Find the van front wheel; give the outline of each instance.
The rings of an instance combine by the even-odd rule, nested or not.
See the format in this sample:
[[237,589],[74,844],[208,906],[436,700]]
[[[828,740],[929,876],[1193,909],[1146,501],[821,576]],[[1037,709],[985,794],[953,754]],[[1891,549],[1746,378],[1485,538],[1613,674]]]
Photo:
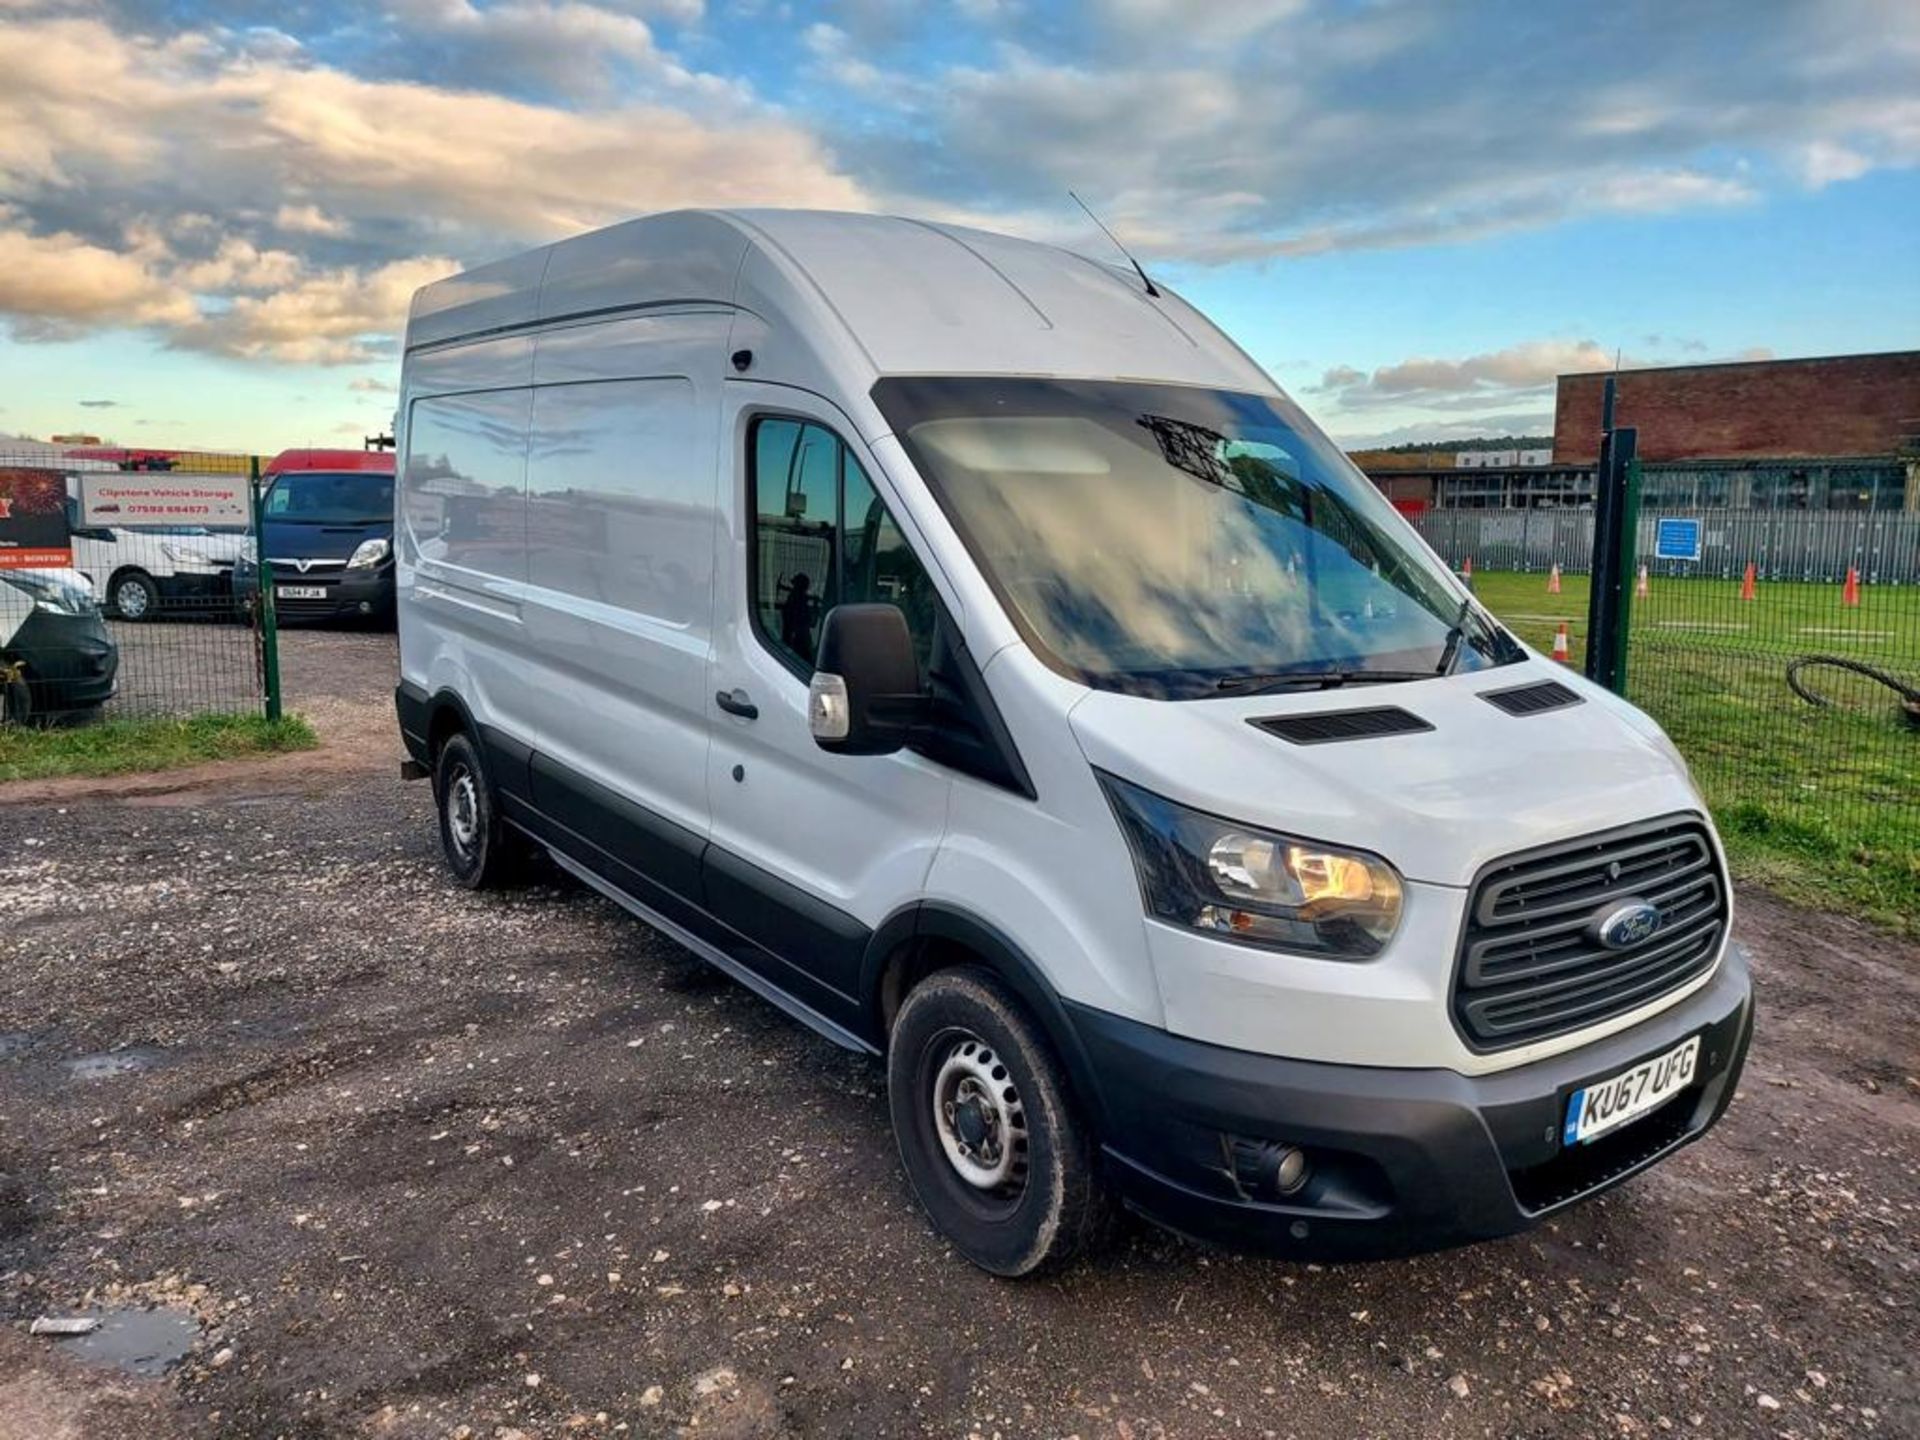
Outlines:
[[499,817],[494,795],[476,746],[465,733],[449,737],[436,756],[434,784],[444,856],[458,883],[470,889],[492,888],[507,882],[515,860],[514,841]]
[[983,970],[939,971],[911,990],[893,1023],[888,1058],[889,1104],[901,1158],[914,1192],[938,1229],[973,1263],[997,1275],[1020,1276],[1064,1263],[1098,1241],[1108,1213],[1094,1138],[1076,1110],[1055,1061],[1037,1028],[1003,986]]

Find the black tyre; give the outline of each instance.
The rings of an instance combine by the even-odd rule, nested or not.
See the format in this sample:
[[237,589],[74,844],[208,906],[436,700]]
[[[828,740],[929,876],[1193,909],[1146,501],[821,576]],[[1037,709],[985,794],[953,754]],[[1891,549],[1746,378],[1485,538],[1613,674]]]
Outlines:
[[114,614],[120,619],[137,622],[157,619],[160,608],[160,594],[155,581],[143,571],[128,570],[117,573],[110,582],[107,599]]
[[500,818],[495,796],[476,745],[462,732],[445,741],[435,760],[434,787],[444,857],[457,882],[469,889],[496,888],[514,879],[522,853],[517,837]]
[[0,666],[0,723],[15,725],[27,725],[33,718],[33,698],[30,684],[22,669],[11,666]]
[[958,969],[934,973],[909,993],[893,1023],[888,1060],[889,1104],[900,1155],[914,1192],[937,1228],[972,1262],[995,1275],[1022,1276],[1060,1265],[1095,1245],[1106,1231],[1109,1210],[1093,1135],[1076,1110],[1060,1069],[1037,1027],[1007,990],[985,970]]

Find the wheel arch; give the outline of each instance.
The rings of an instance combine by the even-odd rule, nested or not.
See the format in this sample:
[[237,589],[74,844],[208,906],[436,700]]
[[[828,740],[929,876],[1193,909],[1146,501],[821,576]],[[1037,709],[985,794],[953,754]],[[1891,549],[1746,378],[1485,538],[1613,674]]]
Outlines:
[[1012,939],[991,922],[953,906],[934,901],[919,901],[896,912],[876,929],[866,949],[861,978],[864,1027],[877,1048],[884,1053],[893,1016],[912,986],[937,971],[969,965],[986,970],[1006,985],[1038,1025],[1064,1069],[1066,1084],[1099,1134],[1106,1133],[1106,1114],[1090,1061],[1062,1001],[1037,964]]

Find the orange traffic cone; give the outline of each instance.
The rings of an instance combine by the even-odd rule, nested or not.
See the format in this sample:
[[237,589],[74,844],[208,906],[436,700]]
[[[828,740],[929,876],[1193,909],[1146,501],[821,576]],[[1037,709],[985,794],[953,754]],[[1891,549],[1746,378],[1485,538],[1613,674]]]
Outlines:
[[1842,599],[1843,606],[1858,607],[1861,602],[1859,574],[1857,568],[1850,566],[1844,583]]
[[1636,598],[1648,598],[1650,594],[1650,586],[1648,569],[1644,562],[1639,568],[1636,586]]
[[1562,594],[1562,585],[1560,568],[1557,563],[1552,565],[1548,580],[1546,593],[1553,595]]
[[1571,664],[1569,629],[1568,624],[1564,621],[1559,624],[1555,637],[1551,654],[1552,659],[1564,664]]
[[1745,569],[1739,598],[1743,601],[1754,601],[1756,597],[1756,564],[1750,561]]

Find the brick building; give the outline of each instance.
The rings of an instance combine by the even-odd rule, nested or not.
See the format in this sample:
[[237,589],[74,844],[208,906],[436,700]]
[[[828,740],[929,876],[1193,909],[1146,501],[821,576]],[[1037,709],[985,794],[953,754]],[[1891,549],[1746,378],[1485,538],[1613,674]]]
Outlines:
[[[1618,372],[1616,423],[1638,428],[1638,453],[1644,462],[1755,459],[1773,460],[1884,457],[1920,448],[1920,350],[1880,354],[1639,369]],[[1605,372],[1560,375],[1556,401],[1554,460],[1556,464],[1592,464],[1598,454]]]

